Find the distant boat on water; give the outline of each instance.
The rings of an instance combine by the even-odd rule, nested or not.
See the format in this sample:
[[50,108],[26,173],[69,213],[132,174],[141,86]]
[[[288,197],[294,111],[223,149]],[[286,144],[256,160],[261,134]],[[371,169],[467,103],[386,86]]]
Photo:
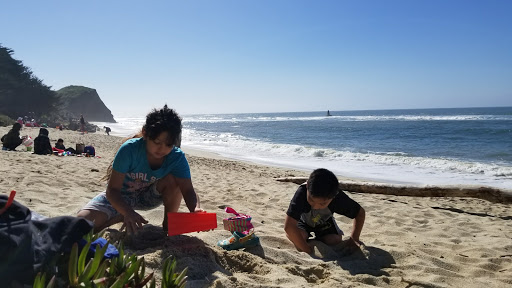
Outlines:
[[327,110],[327,112],[326,116],[333,116],[331,115],[329,110]]

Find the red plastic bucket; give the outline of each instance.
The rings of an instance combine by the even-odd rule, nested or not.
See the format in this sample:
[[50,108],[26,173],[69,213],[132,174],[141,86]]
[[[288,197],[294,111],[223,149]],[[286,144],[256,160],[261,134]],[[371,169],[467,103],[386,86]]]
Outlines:
[[211,230],[217,228],[217,220],[216,213],[185,213],[177,212],[175,213],[167,213],[168,221],[168,236],[180,235],[186,233]]

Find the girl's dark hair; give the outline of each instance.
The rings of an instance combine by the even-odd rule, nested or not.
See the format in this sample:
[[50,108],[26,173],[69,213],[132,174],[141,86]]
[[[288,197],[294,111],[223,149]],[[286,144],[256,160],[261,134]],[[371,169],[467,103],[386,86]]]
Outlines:
[[[181,131],[182,129],[181,118],[173,109],[169,109],[166,104],[161,110],[153,109],[146,117],[146,121],[143,127],[146,137],[154,140],[163,132],[168,132],[168,142],[169,146],[174,144],[177,148],[181,146]],[[113,160],[112,160],[105,176],[100,180],[109,181],[112,171]],[[130,139],[143,137],[142,131],[140,131],[132,136],[124,139],[116,151],[118,150],[123,143]]]
[[145,132],[145,136],[153,140],[157,138],[162,132],[167,132],[168,136],[167,140],[169,146],[174,145],[179,146],[179,142],[181,134],[182,128],[181,117],[172,109],[168,108],[165,104],[164,107],[158,110],[154,108],[146,117],[146,122],[143,127],[143,129]]
[[311,196],[316,197],[331,199],[335,197],[338,192],[339,182],[336,176],[330,171],[323,168],[314,170],[311,174],[307,182],[307,188],[311,195]]

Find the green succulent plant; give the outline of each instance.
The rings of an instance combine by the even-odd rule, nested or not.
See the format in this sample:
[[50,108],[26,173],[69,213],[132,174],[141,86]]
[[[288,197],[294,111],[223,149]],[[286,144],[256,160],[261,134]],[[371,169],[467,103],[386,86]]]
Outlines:
[[47,285],[45,280],[46,276],[45,273],[41,274],[42,273],[38,273],[35,278],[33,285],[34,288],[51,288],[55,287],[55,276],[52,277]]
[[[116,247],[119,252],[119,256],[112,259],[104,259],[104,254],[109,244],[102,247],[97,246],[93,257],[88,257],[88,252],[92,242],[102,236],[91,232],[84,237],[87,242],[79,254],[77,242],[72,246],[67,267],[67,279],[59,279],[54,274],[47,284],[46,281],[46,273],[39,273],[36,277],[33,284],[33,288],[51,288],[56,287],[57,283],[65,283],[65,286],[72,288],[120,288],[129,287],[138,288],[148,287],[156,288],[156,283],[153,272],[146,276],[144,256],[139,258],[135,255],[126,255],[124,249],[123,242],[119,243]],[[177,259],[172,256],[165,259],[162,272],[162,288],[183,288],[186,284],[186,275],[188,268],[186,268],[180,272],[176,272]]]
[[166,258],[164,262],[162,273],[162,281],[161,288],[184,288],[186,284],[186,280],[187,278],[186,274],[188,270],[188,266],[180,272],[175,272],[177,264],[176,257],[171,256]]

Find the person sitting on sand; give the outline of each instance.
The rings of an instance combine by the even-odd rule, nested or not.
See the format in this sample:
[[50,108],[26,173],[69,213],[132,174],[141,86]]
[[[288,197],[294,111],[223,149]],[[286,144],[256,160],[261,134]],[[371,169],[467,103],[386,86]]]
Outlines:
[[48,136],[49,132],[46,128],[40,128],[39,134],[34,140],[34,153],[40,155],[46,155],[51,154],[53,153],[51,143],[50,145],[50,140]]
[[352,230],[348,244],[352,246],[360,246],[361,243],[359,239],[365,220],[365,210],[356,202],[350,198],[344,193],[338,190],[339,184],[338,180],[332,172],[326,169],[316,169],[311,173],[307,182],[299,186],[291,201],[288,209],[284,228],[286,235],[299,251],[309,253],[313,253],[313,247],[308,242],[312,232],[315,234],[315,239],[323,242],[328,245],[336,245],[342,242],[342,237],[343,233],[338,227],[333,217],[333,213],[344,215],[354,220]]
[[8,131],[8,133],[3,136],[2,136],[1,140],[2,144],[2,150],[10,151],[11,150],[16,150],[17,147],[21,144],[22,144],[24,138],[20,138],[20,131],[22,127],[23,126],[19,123],[14,123],[12,129]]
[[95,231],[101,230],[115,223],[123,222],[129,234],[136,233],[148,221],[133,209],[153,209],[164,203],[164,215],[163,228],[167,231],[167,212],[177,212],[183,197],[190,212],[202,212],[198,196],[192,184],[189,164],[183,151],[175,146],[182,129],[181,119],[177,113],[165,105],[161,110],[153,109],[146,117],[141,133],[123,143],[119,149],[107,173],[108,183],[106,190],[95,197],[79,211],[77,216],[85,218],[94,222]]
[[66,151],[66,152],[70,152],[72,154],[76,154],[76,150],[70,147],[66,148],[63,142],[64,142],[64,140],[60,138],[56,141],[55,148]]
[[59,138],[56,143],[55,146],[55,148],[63,150],[67,149],[66,148],[63,142],[64,142],[64,140],[60,138]]

